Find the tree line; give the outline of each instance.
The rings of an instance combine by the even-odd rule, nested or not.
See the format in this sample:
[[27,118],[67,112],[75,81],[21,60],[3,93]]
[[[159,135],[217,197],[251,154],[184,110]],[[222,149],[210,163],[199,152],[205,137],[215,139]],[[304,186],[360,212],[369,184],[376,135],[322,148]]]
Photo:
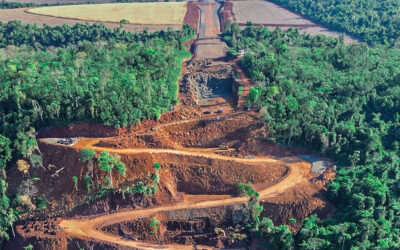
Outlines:
[[323,1],[315,0],[270,0],[323,24],[358,37],[372,45],[383,44],[400,47],[400,2],[397,0],[360,0],[356,1],[348,0],[327,0]]
[[77,23],[72,26],[65,25],[57,26],[51,26],[44,24],[42,28],[35,24],[25,24],[20,21],[15,20],[5,23],[0,22],[0,48],[4,48],[10,45],[19,47],[24,45],[35,48],[37,50],[42,50],[48,47],[66,47],[72,45],[76,45],[80,42],[86,41],[91,42],[96,42],[100,41],[130,43],[136,42],[141,43],[146,43],[156,38],[159,38],[166,42],[176,42],[179,48],[183,48],[183,42],[182,37],[187,37],[194,34],[189,25],[184,25],[182,31],[174,31],[170,29],[166,31],[163,30],[150,33],[146,30],[141,33],[133,33],[123,30],[119,27],[112,29],[107,27],[102,23],[86,24]]
[[264,229],[260,229],[268,248],[281,249],[398,249],[400,245],[400,173],[399,169],[400,137],[400,49],[372,48],[362,45],[345,45],[342,37],[338,39],[321,36],[310,36],[293,29],[283,33],[279,28],[271,32],[268,28],[249,25],[242,31],[236,28],[237,24],[231,24],[224,33],[224,39],[231,47],[232,56],[242,49],[249,51],[238,62],[257,84],[251,88],[247,100],[248,104],[258,108],[265,116],[265,120],[269,134],[269,139],[284,145],[291,145],[305,147],[319,154],[330,157],[340,164],[336,179],[328,186],[327,195],[337,207],[337,213],[331,218],[321,222],[315,215],[305,220],[301,229],[295,236],[282,227],[273,227],[267,220]]
[[183,43],[194,36],[194,30],[185,24],[182,30],[175,31],[171,30],[152,33],[145,32],[134,34],[117,29],[111,30],[100,24],[51,27],[47,26],[40,28],[34,25],[26,25],[19,22],[10,22],[6,24],[0,24],[0,103],[0,196],[0,212],[0,238],[8,238],[7,230],[17,218],[18,212],[12,209],[14,203],[7,196],[7,171],[16,161],[21,159],[31,167],[42,167],[41,154],[35,138],[37,130],[43,127],[67,124],[79,121],[92,121],[118,128],[135,124],[144,119],[158,119],[162,113],[170,110],[177,102],[178,79],[181,73],[181,61],[190,55]]

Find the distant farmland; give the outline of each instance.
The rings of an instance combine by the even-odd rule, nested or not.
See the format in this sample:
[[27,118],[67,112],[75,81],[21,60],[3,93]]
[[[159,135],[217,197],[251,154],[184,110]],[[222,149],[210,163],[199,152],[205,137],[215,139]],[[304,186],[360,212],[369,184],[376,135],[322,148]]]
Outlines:
[[[250,0],[248,1],[233,1],[233,13],[236,21],[242,25],[249,21],[253,22],[254,24],[258,24],[273,28],[280,27],[285,30],[291,27],[295,27],[304,32],[314,35],[322,34],[327,36],[338,37],[340,33],[333,31],[316,24],[311,21],[304,18],[303,17],[273,3],[261,0]],[[347,36],[346,35],[345,40],[348,43],[356,43],[357,41]]]
[[89,5],[91,4],[79,5],[74,5],[58,6],[34,8],[28,10],[30,13],[48,16],[83,20],[109,22],[118,22],[123,19],[129,20],[133,24],[171,25],[183,24],[184,17],[187,11],[186,2],[148,2],[146,3],[121,3],[101,4]]
[[62,4],[73,3],[86,3],[91,2],[96,3],[115,2],[117,1],[115,0],[7,0],[4,2],[11,2],[26,3],[45,4],[54,4],[58,3]]

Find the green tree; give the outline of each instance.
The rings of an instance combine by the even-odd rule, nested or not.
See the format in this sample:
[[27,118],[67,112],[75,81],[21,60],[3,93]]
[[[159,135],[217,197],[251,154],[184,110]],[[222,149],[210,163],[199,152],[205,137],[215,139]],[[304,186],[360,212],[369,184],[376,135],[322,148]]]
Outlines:
[[119,156],[117,155],[110,155],[109,152],[103,152],[100,154],[99,161],[99,166],[100,170],[105,171],[109,173],[109,180],[111,185],[113,185],[112,172],[113,168],[115,167],[115,168],[120,174],[124,176],[126,172],[125,164],[119,161]]
[[153,166],[155,169],[157,173],[161,168],[161,164],[157,162],[156,163],[155,162]]
[[82,162],[84,162],[91,161],[94,157],[95,156],[95,152],[91,149],[86,148],[82,148],[80,151],[80,158]]
[[130,22],[130,21],[126,19],[121,19],[119,23],[120,23],[120,26],[122,29],[123,25],[131,23]]
[[154,234],[159,231],[158,230],[158,229],[161,223],[156,217],[153,217],[151,221],[150,220],[150,225],[152,229],[153,230],[149,233]]
[[26,246],[22,249],[27,250],[33,250],[33,248],[34,250],[33,245],[30,244]]
[[83,181],[88,192],[90,192],[92,181],[91,177],[87,175],[84,175],[83,177]]
[[5,171],[7,164],[11,159],[11,151],[10,144],[11,144],[10,140],[6,137],[5,137],[0,134],[0,169],[2,176],[3,179],[6,179],[6,173]]
[[78,183],[78,178],[75,176],[73,176],[72,179],[74,183],[75,188],[76,192],[78,189],[78,185],[77,187]]
[[248,105],[254,105],[256,102],[259,96],[259,94],[260,94],[258,89],[253,87],[250,87],[249,92],[247,96],[247,97],[246,101]]

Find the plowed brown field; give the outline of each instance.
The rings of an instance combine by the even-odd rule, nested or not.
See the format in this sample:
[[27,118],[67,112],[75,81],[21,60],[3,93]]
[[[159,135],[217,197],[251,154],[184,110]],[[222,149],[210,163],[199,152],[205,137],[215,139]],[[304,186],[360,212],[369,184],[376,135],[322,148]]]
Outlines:
[[[255,24],[258,24],[273,28],[280,27],[284,30],[288,29],[290,27],[296,27],[301,31],[313,35],[323,34],[327,36],[338,37],[341,33],[336,32],[316,24],[309,20],[280,6],[270,2],[262,0],[251,0],[247,1],[233,1],[233,13],[236,21],[242,25],[245,25],[249,20]],[[358,41],[346,35],[344,40],[348,43],[357,43]]]

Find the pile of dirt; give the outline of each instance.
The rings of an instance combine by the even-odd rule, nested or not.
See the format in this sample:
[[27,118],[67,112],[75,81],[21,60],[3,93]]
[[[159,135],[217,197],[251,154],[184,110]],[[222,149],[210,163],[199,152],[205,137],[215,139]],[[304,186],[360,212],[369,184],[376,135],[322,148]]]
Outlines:
[[255,131],[257,131],[263,128],[263,124],[259,120],[258,116],[249,114],[240,114],[235,116],[226,116],[218,119],[216,118],[206,119],[198,121],[178,124],[174,126],[168,126],[160,129],[164,130],[167,134],[169,138],[174,138],[175,141],[186,147],[213,148],[217,148],[221,145],[228,145],[232,150],[248,140],[249,136]]
[[[260,201],[264,208],[261,217],[267,217],[273,220],[275,225],[280,225],[284,224],[289,225],[292,231],[297,231],[301,226],[302,221],[306,218],[314,214],[316,214],[319,218],[323,219],[331,217],[335,211],[335,207],[324,197],[324,190],[319,187],[319,185],[301,184],[294,189],[291,189],[286,192],[284,197],[278,197],[264,201]],[[289,221],[296,218],[296,222]]]
[[[193,148],[217,148],[222,145],[225,145],[232,149],[243,147],[242,144],[248,141],[250,137],[259,131],[263,131],[263,124],[257,115],[243,113],[241,114],[223,116],[219,118],[215,117],[179,122],[148,128],[133,134],[107,139],[101,140],[98,145],[102,147],[121,148],[133,148],[137,147],[158,148],[168,148],[181,149],[182,147]],[[260,140],[254,141],[254,144],[260,143]]]
[[274,164],[265,164],[261,166],[232,162],[228,162],[219,160],[199,159],[199,163],[192,163],[193,158],[189,160],[192,161],[188,165],[175,162],[166,164],[174,177],[177,188],[178,191],[190,194],[225,194],[230,195],[237,194],[237,183],[262,183],[264,188],[266,188],[275,184],[282,180],[288,174],[288,169],[284,165]]
[[60,137],[58,138],[67,137],[109,137],[118,135],[121,131],[112,127],[94,123],[82,122],[78,122],[80,123],[76,123],[64,126],[58,127],[48,127],[40,130],[38,134],[38,138],[53,138]]
[[[103,231],[112,234],[121,236],[125,239],[137,241],[144,241],[159,244],[172,244],[197,245],[199,244],[212,246],[220,248],[227,247],[233,248],[245,246],[241,233],[244,229],[244,225],[249,222],[249,209],[247,205],[243,204],[233,205],[223,207],[216,207],[204,209],[188,209],[168,211],[161,213],[157,213],[150,217],[141,217],[135,220],[111,225],[103,228]],[[150,224],[154,217],[161,223],[156,232]]]

